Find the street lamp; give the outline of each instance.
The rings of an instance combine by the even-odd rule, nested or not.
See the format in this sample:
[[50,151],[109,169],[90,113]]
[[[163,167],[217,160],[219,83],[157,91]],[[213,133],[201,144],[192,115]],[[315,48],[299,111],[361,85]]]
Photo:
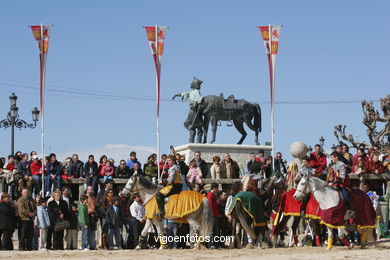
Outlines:
[[17,97],[14,92],[9,98],[10,102],[10,110],[7,115],[7,118],[1,121],[0,122],[0,127],[6,128],[11,127],[11,154],[14,155],[14,128],[16,127],[20,129],[25,128],[31,128],[31,129],[35,128],[37,123],[40,111],[39,111],[36,106],[32,112],[33,123],[30,124],[25,121],[21,119],[19,119],[18,111],[19,109],[16,105]]
[[321,147],[321,150],[323,150],[325,139],[322,135],[319,140],[320,143],[319,143]]

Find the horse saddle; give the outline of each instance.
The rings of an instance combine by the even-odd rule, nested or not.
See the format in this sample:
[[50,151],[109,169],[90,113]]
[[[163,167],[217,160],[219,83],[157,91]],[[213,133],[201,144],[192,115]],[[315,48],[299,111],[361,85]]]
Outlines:
[[239,108],[238,104],[238,100],[235,99],[234,95],[231,95],[226,98],[228,99],[225,99],[223,93],[220,93],[220,97],[222,101],[222,103],[223,109],[230,110],[238,110]]

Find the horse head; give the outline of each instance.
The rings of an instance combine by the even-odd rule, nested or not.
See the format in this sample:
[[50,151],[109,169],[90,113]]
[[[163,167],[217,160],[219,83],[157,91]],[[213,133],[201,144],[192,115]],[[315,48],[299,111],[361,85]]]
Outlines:
[[309,174],[306,174],[301,177],[297,186],[296,191],[293,196],[296,200],[302,200],[306,195],[310,193],[309,176]]
[[127,196],[132,194],[135,192],[134,189],[135,185],[136,187],[136,183],[138,178],[138,174],[133,174],[129,179],[122,191],[122,195],[125,196]]

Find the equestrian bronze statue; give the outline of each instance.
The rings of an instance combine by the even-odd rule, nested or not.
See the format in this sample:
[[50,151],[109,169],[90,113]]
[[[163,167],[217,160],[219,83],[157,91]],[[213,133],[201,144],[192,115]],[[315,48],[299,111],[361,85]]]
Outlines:
[[191,84],[192,91],[181,93],[174,95],[172,99],[177,97],[181,97],[183,101],[189,100],[190,104],[190,108],[189,113],[184,125],[190,132],[190,137],[189,142],[193,144],[197,133],[197,143],[201,143],[203,138],[203,143],[207,143],[207,138],[209,125],[211,122],[212,134],[211,143],[215,143],[218,122],[223,121],[232,122],[236,129],[240,132],[242,136],[238,142],[238,144],[242,144],[247,135],[247,134],[244,128],[244,123],[253,131],[255,132],[255,144],[259,146],[258,136],[261,131],[261,110],[259,104],[249,102],[243,99],[236,100],[233,95],[232,95],[225,99],[222,93],[218,96],[211,95],[203,97],[201,97],[200,90],[201,85],[203,82],[195,77]]

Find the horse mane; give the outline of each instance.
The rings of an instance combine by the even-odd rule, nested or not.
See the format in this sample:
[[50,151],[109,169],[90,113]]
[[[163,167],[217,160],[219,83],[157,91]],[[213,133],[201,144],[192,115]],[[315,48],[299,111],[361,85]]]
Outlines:
[[150,181],[143,177],[142,176],[138,176],[138,179],[141,185],[143,185],[145,188],[150,189],[156,189],[157,187],[157,185],[156,185]]
[[324,188],[327,187],[326,182],[317,177],[311,176],[310,175],[310,179],[314,181],[315,185],[318,187]]

